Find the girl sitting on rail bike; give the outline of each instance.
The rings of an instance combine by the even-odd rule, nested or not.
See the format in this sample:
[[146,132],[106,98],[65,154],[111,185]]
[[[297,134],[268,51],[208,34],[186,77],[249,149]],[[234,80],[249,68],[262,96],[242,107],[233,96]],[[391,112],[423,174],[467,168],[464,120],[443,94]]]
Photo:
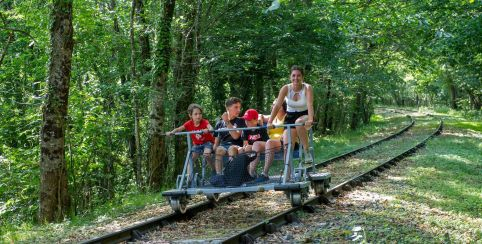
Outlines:
[[[203,154],[205,160],[211,167],[214,171],[214,165],[212,160],[212,156],[213,144],[215,140],[213,136],[209,131],[212,131],[213,129],[208,120],[202,118],[202,114],[203,110],[201,106],[193,103],[188,106],[188,113],[190,120],[186,122],[181,126],[176,128],[171,131],[166,133],[166,136],[171,136],[172,134],[186,130],[187,131],[202,131],[202,133],[190,135],[193,143],[192,152],[192,161],[195,162],[200,155]],[[191,172],[192,169],[189,168],[190,164],[188,166],[187,172]]]

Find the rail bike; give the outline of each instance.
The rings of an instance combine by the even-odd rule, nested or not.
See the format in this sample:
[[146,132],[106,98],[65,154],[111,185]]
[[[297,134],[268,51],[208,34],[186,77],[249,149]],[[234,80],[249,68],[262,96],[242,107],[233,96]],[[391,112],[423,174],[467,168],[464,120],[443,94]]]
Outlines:
[[[204,195],[210,202],[218,202],[221,193],[251,193],[269,191],[284,191],[292,206],[301,206],[307,197],[311,187],[316,195],[323,195],[329,187],[331,179],[330,173],[317,173],[314,162],[313,133],[312,129],[309,130],[309,148],[308,153],[312,155],[313,160],[309,165],[304,162],[304,151],[300,142],[297,149],[292,149],[291,130],[298,126],[304,125],[302,123],[273,126],[276,127],[284,127],[288,134],[288,141],[285,154],[282,149],[278,152],[274,153],[274,161],[283,161],[283,168],[279,175],[270,176],[268,181],[257,183],[246,182],[238,186],[225,186],[221,187],[211,184],[210,179],[213,174],[209,172],[209,167],[205,159],[200,160],[201,163],[192,162],[192,144],[191,134],[200,133],[204,133],[200,131],[179,132],[174,134],[176,136],[187,136],[187,151],[182,174],[177,176],[176,188],[163,192],[162,195],[167,198],[172,209],[176,212],[181,213],[185,213],[190,200],[195,195]],[[209,132],[227,132],[235,130],[238,131],[258,129],[267,129],[266,125],[256,127],[234,128],[231,129],[225,128]],[[228,162],[226,155],[223,159],[223,166],[227,167],[227,164],[235,162],[235,160]],[[260,162],[263,162],[263,153],[260,156]]]

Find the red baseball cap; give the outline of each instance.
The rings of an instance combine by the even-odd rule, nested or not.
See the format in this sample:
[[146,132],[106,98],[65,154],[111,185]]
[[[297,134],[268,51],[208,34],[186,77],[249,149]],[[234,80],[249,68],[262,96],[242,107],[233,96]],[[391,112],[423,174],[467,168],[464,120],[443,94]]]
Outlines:
[[248,109],[244,114],[243,118],[246,120],[252,120],[256,119],[257,120],[259,115],[257,111],[254,109]]

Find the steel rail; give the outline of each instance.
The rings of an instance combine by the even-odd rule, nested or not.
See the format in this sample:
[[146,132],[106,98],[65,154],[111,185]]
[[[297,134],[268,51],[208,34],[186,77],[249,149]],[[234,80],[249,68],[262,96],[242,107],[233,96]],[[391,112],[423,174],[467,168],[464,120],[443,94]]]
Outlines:
[[365,172],[351,178],[329,189],[325,195],[313,197],[304,202],[304,206],[297,206],[280,213],[275,216],[254,225],[222,241],[224,243],[253,243],[255,239],[268,233],[275,233],[281,226],[286,225],[292,222],[296,219],[295,213],[304,210],[312,213],[314,210],[311,205],[329,202],[329,198],[338,196],[341,192],[351,190],[352,187],[360,185],[364,182],[371,181],[373,176],[377,176],[384,170],[389,168],[397,162],[416,152],[419,148],[423,147],[428,140],[437,135],[440,134],[443,128],[443,121],[440,121],[439,125],[435,131],[416,145],[394,157]]
[[[98,243],[117,243],[125,241],[133,241],[142,239],[143,234],[156,228],[161,228],[171,223],[192,218],[196,214],[213,208],[217,205],[224,202],[231,202],[236,200],[236,199],[248,196],[248,194],[242,193],[231,193],[224,196],[220,197],[217,203],[209,201],[200,202],[188,207],[185,214],[173,213],[163,216],[154,218],[138,224],[107,234],[81,242],[85,244]],[[315,167],[322,167],[336,161],[347,157],[368,149],[380,143],[394,138],[407,131],[414,125],[414,121],[412,117],[408,116],[411,120],[410,124],[390,136],[383,138],[373,143],[345,153],[316,164]]]

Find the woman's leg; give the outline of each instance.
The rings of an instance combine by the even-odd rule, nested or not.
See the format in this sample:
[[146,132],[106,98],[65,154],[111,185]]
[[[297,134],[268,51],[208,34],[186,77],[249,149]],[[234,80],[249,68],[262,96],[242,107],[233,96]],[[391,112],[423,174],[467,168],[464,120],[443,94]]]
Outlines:
[[[288,150],[288,144],[290,139],[288,137],[288,133],[286,129],[283,133],[283,140],[284,146],[283,144],[284,152],[284,160],[286,160],[286,155]],[[297,141],[297,130],[293,128],[292,130],[291,128],[291,153],[293,153],[294,148],[295,144]],[[289,179],[291,175],[291,167],[292,162],[290,162],[290,165],[289,165],[287,174]]]
[[274,160],[274,157],[275,153],[281,150],[281,141],[279,140],[273,140],[271,139],[267,141],[265,145],[265,162],[263,170],[263,175],[268,176],[269,174],[269,169],[271,166]]
[[[309,152],[308,133],[308,132],[305,126],[297,126],[296,129],[297,133],[299,136],[301,143],[303,147],[304,153],[308,153]],[[295,123],[303,123],[307,121],[308,117],[309,116],[305,115],[298,118]]]

